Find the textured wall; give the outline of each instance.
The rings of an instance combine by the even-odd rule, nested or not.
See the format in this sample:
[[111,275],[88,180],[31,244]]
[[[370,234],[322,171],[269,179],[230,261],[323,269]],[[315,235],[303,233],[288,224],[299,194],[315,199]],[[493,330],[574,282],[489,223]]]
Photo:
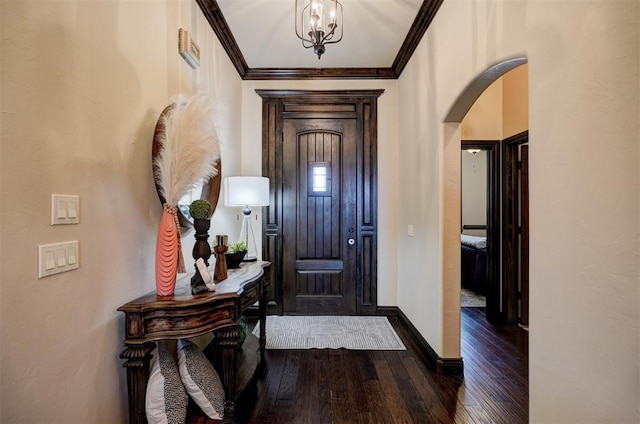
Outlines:
[[528,106],[529,102],[528,91],[528,65],[524,64],[508,72],[501,78],[503,86],[502,95],[502,109],[503,125],[502,134],[504,139],[522,132],[529,128],[528,115],[529,110]]
[[503,78],[499,78],[482,93],[465,116],[461,124],[461,136],[463,140],[498,140],[502,139],[503,129],[503,118],[502,114],[503,102]]
[[[201,86],[217,100],[216,120],[226,144],[227,171],[239,169],[240,80],[194,2],[162,1],[2,1],[0,3],[2,42],[0,194],[1,330],[0,422],[115,423],[126,422],[126,377],[119,354],[122,349],[124,319],[115,309],[129,300],[155,289],[153,273],[156,233],[161,211],[151,176],[151,142],[156,119],[172,95]],[[80,269],[37,280],[37,245],[79,239]],[[51,193],[81,195],[80,225],[49,226]],[[177,54],[177,27],[191,29],[203,52],[201,69],[193,72]],[[223,228],[229,218],[217,211],[214,228]],[[191,242],[184,243],[188,260]]]
[[[487,185],[487,151],[481,151],[473,155],[463,150],[461,153],[461,173],[462,225],[486,225],[487,211],[486,195]],[[482,236],[486,236],[486,230],[465,230],[463,234]]]
[[530,421],[549,423],[640,422],[639,339],[640,332],[639,253],[639,69],[639,4],[635,0],[607,1],[484,1],[445,1],[399,81],[399,176],[401,187],[399,215],[400,225],[416,224],[416,237],[399,236],[398,304],[438,353],[449,358],[458,356],[459,278],[454,269],[459,260],[454,223],[459,203],[459,157],[450,146],[460,140],[459,124],[441,124],[461,93],[475,77],[494,64],[510,58],[528,56],[529,91],[531,248],[530,353]]

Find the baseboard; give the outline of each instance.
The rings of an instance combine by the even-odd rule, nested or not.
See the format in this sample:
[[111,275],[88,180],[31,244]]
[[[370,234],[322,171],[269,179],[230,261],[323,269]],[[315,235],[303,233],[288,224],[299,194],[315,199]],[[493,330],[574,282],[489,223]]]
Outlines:
[[395,306],[378,306],[377,309],[377,315],[381,315],[389,317],[397,317],[398,315],[399,308]]
[[425,365],[439,374],[446,375],[463,375],[464,370],[462,358],[441,358],[433,349],[407,317],[398,307],[378,307],[378,311],[379,315],[390,316],[397,317],[403,326],[411,336],[416,344],[422,355],[421,356]]

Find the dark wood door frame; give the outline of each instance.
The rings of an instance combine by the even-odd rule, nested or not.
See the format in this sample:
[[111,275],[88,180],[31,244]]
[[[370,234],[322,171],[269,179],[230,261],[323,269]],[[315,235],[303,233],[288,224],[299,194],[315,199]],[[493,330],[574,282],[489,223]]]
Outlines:
[[501,290],[500,281],[500,259],[501,255],[500,242],[501,227],[500,222],[500,162],[501,140],[461,140],[462,150],[471,149],[480,149],[487,152],[487,216],[486,220],[487,226],[487,280],[488,284],[486,297],[487,301],[486,313],[487,321],[496,324],[502,323],[500,297]]
[[[520,268],[518,264],[520,260],[518,241],[519,234],[522,232],[518,217],[520,216],[518,180],[518,170],[519,166],[518,147],[528,142],[528,130],[505,139],[502,144],[503,148],[502,156],[503,170],[503,199],[502,203],[503,265],[502,273],[503,287],[503,304],[504,324],[518,324],[518,302],[520,294],[518,286]],[[527,210],[525,219],[528,224],[528,208]],[[528,240],[528,227],[526,233]],[[528,260],[526,266],[528,273]]]
[[521,305],[520,324],[528,326],[529,322],[529,187],[529,165],[529,153],[528,144],[521,147],[522,178],[521,182],[522,188],[520,204],[521,222],[521,248],[520,252],[521,264]]
[[263,212],[263,258],[272,264],[268,271],[269,287],[267,294],[269,314],[283,314],[283,236],[283,198],[281,194],[283,189],[283,120],[299,118],[326,118],[355,117],[357,121],[357,131],[359,142],[357,161],[358,178],[362,183],[363,190],[357,193],[356,245],[358,261],[356,272],[356,314],[375,314],[377,310],[377,99],[385,90],[310,91],[306,90],[255,90],[262,98],[262,147],[263,175],[270,178],[270,204]]

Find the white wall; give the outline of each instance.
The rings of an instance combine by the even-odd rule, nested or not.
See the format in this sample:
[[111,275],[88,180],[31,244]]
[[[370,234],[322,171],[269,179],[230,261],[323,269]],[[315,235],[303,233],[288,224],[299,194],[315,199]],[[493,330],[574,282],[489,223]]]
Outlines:
[[[240,166],[239,154],[241,107],[241,81],[194,2],[173,0],[146,2],[119,0],[97,2],[5,0],[0,3],[2,42],[0,194],[1,332],[0,422],[115,423],[127,421],[125,370],[118,356],[123,349],[124,315],[115,309],[135,297],[154,290],[154,258],[156,234],[161,212],[151,173],[151,142],[156,119],[171,97],[180,91],[190,93],[199,85],[215,99],[219,133],[225,144],[222,169],[232,172]],[[77,239],[80,245],[80,269],[38,280],[37,275],[37,245]],[[81,224],[51,227],[49,223],[51,193],[81,195]],[[190,69],[177,53],[177,28],[191,30],[202,51],[202,65],[197,72]],[[212,228],[225,230],[225,212],[217,212]],[[191,241],[185,240],[185,255],[189,266]]]
[[438,353],[447,358],[459,355],[458,299],[459,275],[452,271],[459,262],[459,248],[453,248],[456,218],[459,224],[459,154],[453,154],[460,137],[459,125],[442,123],[463,88],[488,67],[507,58],[527,55],[529,66],[530,206],[531,219],[530,384],[530,418],[532,422],[553,423],[640,422],[639,339],[639,237],[640,193],[639,168],[639,12],[636,0],[604,1],[500,1],[448,0],[443,5],[399,81],[399,177],[401,186],[399,216],[400,228],[412,222],[416,227],[416,238],[399,237],[398,304]]
[[[462,225],[486,225],[487,211],[487,151],[482,150],[472,155],[463,149],[461,155],[461,189]],[[465,230],[464,234],[480,236],[486,236],[486,230]]]
[[[398,147],[397,142],[398,126],[397,80],[349,80],[347,81],[243,81],[243,96],[242,133],[243,141],[242,170],[244,175],[262,175],[262,159],[260,153],[262,149],[262,99],[254,90],[259,89],[337,90],[358,89],[384,89],[384,92],[378,99],[378,306],[397,306],[397,234],[398,194],[400,190],[397,179],[398,169]],[[261,240],[261,236],[255,236]]]

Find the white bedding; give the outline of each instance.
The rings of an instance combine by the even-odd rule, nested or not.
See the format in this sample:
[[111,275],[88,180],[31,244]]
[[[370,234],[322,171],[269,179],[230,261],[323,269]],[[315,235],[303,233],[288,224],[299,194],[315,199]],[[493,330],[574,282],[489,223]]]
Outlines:
[[486,237],[473,236],[467,235],[461,235],[461,244],[479,249],[486,249]]

